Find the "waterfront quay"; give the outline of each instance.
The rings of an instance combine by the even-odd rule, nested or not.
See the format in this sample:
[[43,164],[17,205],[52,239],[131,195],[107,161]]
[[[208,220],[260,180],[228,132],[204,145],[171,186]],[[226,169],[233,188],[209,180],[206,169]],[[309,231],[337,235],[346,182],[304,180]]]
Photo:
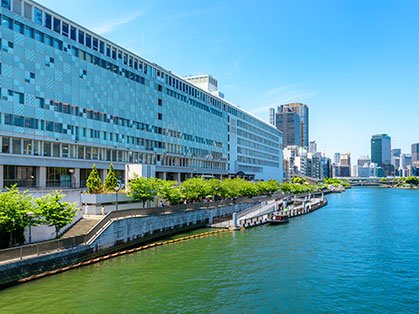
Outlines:
[[[70,266],[77,264],[82,267],[86,261],[94,259],[101,261],[99,257],[158,239],[170,235],[208,226],[221,227],[214,224],[214,219],[222,219],[239,216],[237,222],[223,228],[247,228],[264,224],[272,213],[288,202],[289,206],[288,213],[290,217],[307,214],[326,204],[322,202],[324,193],[330,193],[330,191],[323,191],[300,195],[298,199],[280,191],[277,196],[266,196],[251,198],[242,198],[214,203],[203,203],[152,208],[135,209],[112,211],[104,217],[85,234],[8,249],[0,250],[0,269],[3,274],[1,284],[4,286],[18,282],[25,278],[42,273],[49,272],[55,273],[55,269],[70,268]],[[322,198],[315,199],[316,194]],[[312,202],[310,203],[311,196],[313,196]]]
[[32,307],[36,299],[36,310],[46,312],[66,311],[99,313],[110,312],[181,312],[185,310],[207,312],[263,312],[310,313],[314,312],[355,313],[365,312],[382,313],[396,312],[411,313],[417,312],[419,268],[416,262],[418,257],[415,240],[419,237],[417,210],[418,191],[407,190],[357,187],[342,193],[327,194],[328,205],[320,210],[294,218],[287,225],[275,226],[265,225],[236,232],[225,232],[199,237],[200,233],[212,232],[218,229],[197,229],[159,242],[194,236],[190,239],[152,247],[105,260],[72,270],[0,290],[0,312],[11,313],[20,313]]

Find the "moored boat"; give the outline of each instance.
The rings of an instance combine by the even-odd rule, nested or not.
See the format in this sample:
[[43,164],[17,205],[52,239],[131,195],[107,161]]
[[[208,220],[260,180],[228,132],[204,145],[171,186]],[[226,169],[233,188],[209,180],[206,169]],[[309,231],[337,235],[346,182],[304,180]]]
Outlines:
[[289,221],[289,216],[286,214],[274,212],[271,216],[267,221],[268,223],[273,224],[281,224],[288,223]]

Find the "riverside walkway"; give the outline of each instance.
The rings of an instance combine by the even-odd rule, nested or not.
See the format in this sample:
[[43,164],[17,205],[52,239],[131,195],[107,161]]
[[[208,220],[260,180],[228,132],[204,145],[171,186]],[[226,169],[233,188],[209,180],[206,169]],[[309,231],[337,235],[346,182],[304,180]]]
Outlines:
[[[311,198],[311,194],[308,198],[306,194],[304,198],[291,198],[288,196],[284,196],[280,198],[262,203],[252,207],[243,212],[232,216],[231,219],[221,221],[210,225],[213,228],[229,228],[233,229],[248,228],[266,224],[274,212],[277,212],[280,206],[285,206],[285,210],[278,211],[283,214],[287,214],[291,218],[307,214],[312,212],[326,205],[328,200],[324,198],[324,194],[319,198]],[[289,206],[287,208],[286,206],[287,202]]]

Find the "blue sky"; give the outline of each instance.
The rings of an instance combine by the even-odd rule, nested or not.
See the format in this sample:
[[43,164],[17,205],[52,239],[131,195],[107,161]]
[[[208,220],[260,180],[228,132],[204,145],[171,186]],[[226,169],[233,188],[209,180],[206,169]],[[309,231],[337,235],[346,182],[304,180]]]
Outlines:
[[108,0],[39,0],[42,4],[153,62],[181,75],[212,74],[218,81],[219,89],[225,93],[226,99],[266,120],[268,120],[268,108],[291,102],[308,103],[310,110],[310,140],[317,140],[319,150],[330,156],[335,152],[351,152],[354,160],[360,155],[370,154],[370,139],[372,134],[389,133],[395,147],[410,153],[410,145],[419,141],[419,1],[396,0],[364,1],[346,0],[278,1],[194,1],[170,0],[150,1],[126,0],[117,2]]

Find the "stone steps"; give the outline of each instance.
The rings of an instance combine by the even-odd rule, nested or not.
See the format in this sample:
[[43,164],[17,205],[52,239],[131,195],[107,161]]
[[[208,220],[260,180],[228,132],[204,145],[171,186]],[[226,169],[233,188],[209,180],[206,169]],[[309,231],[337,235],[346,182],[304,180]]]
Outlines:
[[66,232],[62,237],[63,238],[67,238],[84,234],[88,233],[102,218],[102,216],[93,217],[89,216],[90,217],[84,217],[81,219]]

